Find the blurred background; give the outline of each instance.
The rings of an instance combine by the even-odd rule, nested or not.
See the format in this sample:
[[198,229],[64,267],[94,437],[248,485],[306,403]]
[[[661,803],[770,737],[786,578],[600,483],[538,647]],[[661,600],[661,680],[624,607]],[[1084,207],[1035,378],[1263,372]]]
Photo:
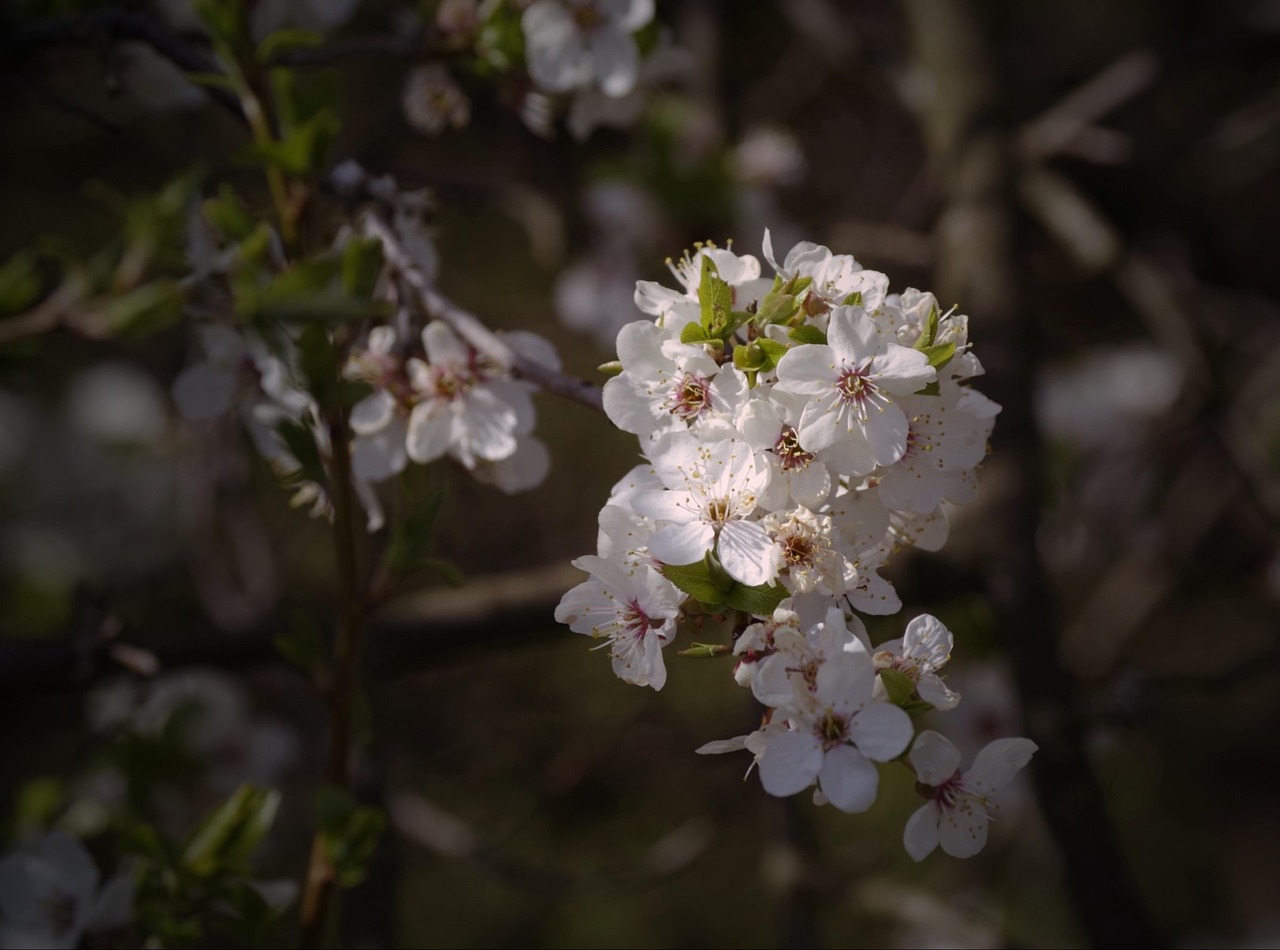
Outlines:
[[[328,32],[334,55],[316,62],[343,81],[344,122],[335,152],[430,193],[441,290],[494,327],[531,329],[555,342],[571,375],[598,380],[639,278],[673,283],[662,262],[706,238],[758,256],[766,225],[780,254],[800,239],[823,243],[967,313],[986,374],[976,386],[1003,405],[976,504],[952,511],[951,543],[938,554],[908,553],[889,570],[907,607],[869,625],[877,643],[922,611],[937,614],[957,635],[949,682],[965,700],[937,723],[969,756],[993,737],[1027,734],[1041,745],[1034,772],[1010,790],[986,852],[966,864],[938,854],[916,866],[901,848],[902,825],[918,803],[908,774],[886,771],[880,802],[858,817],[766,796],[740,756],[696,757],[698,745],[752,730],[760,714],[723,661],[668,658],[669,684],[659,693],[626,685],[550,614],[562,593],[582,578],[567,561],[594,550],[598,508],[636,458],[635,442],[585,407],[539,395],[538,433],[552,448],[551,477],[532,493],[510,497],[437,465],[430,478],[450,490],[435,551],[460,566],[467,583],[455,589],[425,577],[375,617],[366,672],[357,792],[392,816],[367,881],[343,896],[344,946],[904,946],[1273,945],[1280,940],[1280,774],[1273,754],[1280,717],[1280,244],[1280,6],[1273,2],[1014,3],[658,0],[640,91],[623,102],[578,103],[562,118],[516,83],[454,70],[447,109],[406,36],[466,9],[466,3],[315,2],[292,11]],[[92,840],[124,799],[180,834],[242,780],[282,787],[286,801],[261,857],[263,878],[299,878],[310,834],[308,799],[323,757],[324,713],[309,683],[271,645],[284,632],[330,625],[334,573],[326,525],[293,508],[232,418],[192,424],[175,413],[169,386],[197,350],[181,326],[138,342],[86,340],[68,332],[0,344],[0,724],[6,767],[0,803],[7,843],[52,819]],[[193,164],[252,191],[241,127],[147,43],[105,31],[32,37],[27,18],[4,38],[0,259],[48,237],[87,253],[114,233],[110,195],[145,195]],[[187,30],[178,2],[117,7]],[[25,4],[22,17],[85,15],[86,4]]]

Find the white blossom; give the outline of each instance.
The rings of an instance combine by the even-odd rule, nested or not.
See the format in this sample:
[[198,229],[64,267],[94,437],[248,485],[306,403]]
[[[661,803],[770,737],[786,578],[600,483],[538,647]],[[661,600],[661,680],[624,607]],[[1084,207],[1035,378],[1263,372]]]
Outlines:
[[980,751],[967,771],[960,772],[960,754],[953,744],[938,732],[924,731],[918,737],[909,755],[909,760],[929,801],[918,809],[908,820],[904,834],[904,846],[913,859],[920,861],[940,845],[943,851],[954,857],[965,858],[975,855],[985,846],[991,814],[990,798],[1003,789],[1030,760],[1037,748],[1036,744],[1025,738],[998,739]]

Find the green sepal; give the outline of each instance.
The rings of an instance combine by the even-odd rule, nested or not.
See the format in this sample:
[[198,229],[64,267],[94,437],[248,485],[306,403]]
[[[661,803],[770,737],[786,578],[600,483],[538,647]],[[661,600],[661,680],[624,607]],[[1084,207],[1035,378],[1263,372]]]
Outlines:
[[770,617],[779,603],[790,594],[785,587],[777,583],[769,585],[748,586],[736,583],[726,594],[725,601],[729,607],[755,615]]
[[786,295],[797,296],[805,291],[811,286],[814,279],[810,276],[795,275],[786,282],[781,291]]
[[799,344],[808,344],[827,345],[827,336],[820,328],[807,324],[802,324],[791,329],[788,333],[788,337]]
[[712,658],[732,654],[732,647],[724,644],[704,644],[695,642],[690,648],[678,651],[679,656],[694,658]]
[[768,358],[766,354],[758,344],[758,340],[749,344],[740,344],[734,347],[733,354],[733,363],[735,367],[745,372],[757,372],[767,366]]
[[785,344],[767,337],[760,337],[754,342],[763,352],[767,360],[766,369],[775,368],[783,356],[789,351],[790,347]]
[[249,859],[273,823],[280,803],[280,792],[273,789],[261,789],[244,784],[230,798],[202,823],[189,840],[182,857],[183,867],[195,874],[206,877],[222,870],[247,871]]
[[756,319],[759,325],[778,324],[787,322],[796,312],[799,308],[798,301],[794,295],[787,294],[770,291],[762,300],[756,315]]

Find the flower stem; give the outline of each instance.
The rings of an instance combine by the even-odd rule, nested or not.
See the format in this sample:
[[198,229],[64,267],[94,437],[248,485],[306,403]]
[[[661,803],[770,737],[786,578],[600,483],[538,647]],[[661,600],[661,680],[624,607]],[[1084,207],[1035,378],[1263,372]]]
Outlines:
[[[353,518],[354,510],[346,409],[330,412],[328,423],[331,450],[329,491],[334,513],[334,540],[338,579],[339,603],[331,680],[327,694],[330,730],[324,777],[326,784],[342,787],[349,785],[349,762],[351,722],[360,663],[365,606],[357,571],[356,539]],[[299,944],[303,947],[321,947],[334,885],[334,869],[321,829],[316,828],[303,887]]]

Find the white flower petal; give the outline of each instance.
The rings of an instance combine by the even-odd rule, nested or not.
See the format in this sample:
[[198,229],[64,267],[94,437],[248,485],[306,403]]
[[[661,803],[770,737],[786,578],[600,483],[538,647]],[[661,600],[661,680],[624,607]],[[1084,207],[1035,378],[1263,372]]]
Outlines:
[[352,408],[350,418],[351,430],[357,434],[369,434],[381,429],[389,423],[394,415],[396,404],[394,397],[386,390],[378,390],[363,399]]
[[666,564],[685,565],[701,561],[707,552],[711,550],[715,542],[714,527],[704,522],[696,521],[681,525],[669,525],[658,530],[649,538],[649,550],[653,557]]
[[981,795],[990,795],[1004,788],[1020,770],[1027,765],[1039,746],[1027,738],[1005,738],[993,741],[978,753],[971,767],[964,774],[965,787]]
[[878,772],[875,766],[856,750],[843,744],[832,749],[826,753],[819,777],[821,791],[836,808],[849,813],[860,813],[870,808],[874,803],[878,789]]
[[937,848],[939,836],[938,828],[939,816],[937,807],[931,802],[922,806],[909,818],[904,831],[904,846],[909,855],[917,862],[921,860]]
[[406,446],[409,457],[421,465],[441,457],[448,450],[452,431],[452,413],[448,406],[435,401],[429,401],[416,405],[410,415],[406,437]]
[[721,528],[717,550],[720,560],[727,573],[736,580],[749,587],[768,583],[776,578],[781,559],[780,549],[758,522],[732,521]]
[[980,852],[986,843],[989,821],[985,807],[968,797],[962,797],[955,807],[941,809],[938,825],[938,836],[942,850],[953,857],[968,858]]
[[607,96],[615,98],[627,95],[635,87],[639,69],[639,53],[634,40],[627,34],[611,28],[600,28],[589,39],[589,50],[593,72],[601,89]]
[[875,703],[865,708],[854,717],[850,725],[850,735],[864,755],[875,761],[889,761],[902,753],[911,741],[913,730],[910,716],[897,706],[886,703]]
[[775,736],[769,742],[760,758],[759,769],[762,785],[768,793],[777,797],[784,797],[798,793],[813,783],[822,767],[824,758],[820,741],[810,732],[787,732]]
[[955,775],[960,765],[960,754],[956,747],[944,736],[932,730],[925,730],[918,736],[908,758],[920,782],[934,787],[941,786]]

